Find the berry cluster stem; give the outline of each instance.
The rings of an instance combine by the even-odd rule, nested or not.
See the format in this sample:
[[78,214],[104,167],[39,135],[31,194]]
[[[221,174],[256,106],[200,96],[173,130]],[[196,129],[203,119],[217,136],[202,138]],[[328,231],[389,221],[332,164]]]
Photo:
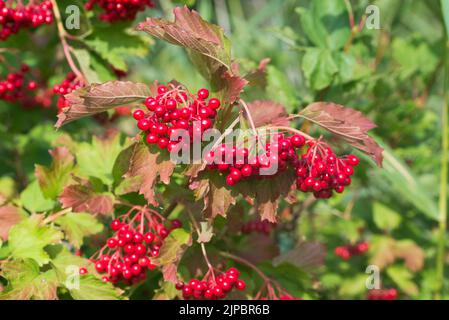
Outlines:
[[[211,272],[212,276],[214,281],[216,281],[215,276],[214,269],[208,257],[206,249],[204,243],[200,243],[201,248],[203,256],[208,267],[209,272]],[[200,235],[200,229],[197,222],[191,212],[187,210],[188,214],[194,228],[198,235]]]
[[53,6],[53,10],[58,30],[58,34],[60,39],[60,41],[63,47],[64,54],[69,65],[71,69],[75,74],[80,81],[86,82],[85,78],[81,71],[77,67],[71,55],[72,47],[68,44],[67,39],[68,34],[67,34],[62,23],[62,18],[56,0],[50,0]]

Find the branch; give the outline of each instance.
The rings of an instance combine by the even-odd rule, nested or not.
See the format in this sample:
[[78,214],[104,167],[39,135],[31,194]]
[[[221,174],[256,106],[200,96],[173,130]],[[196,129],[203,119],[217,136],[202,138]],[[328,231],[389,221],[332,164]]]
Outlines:
[[86,82],[85,78],[81,71],[79,70],[71,56],[71,50],[72,50],[71,46],[67,43],[67,39],[69,36],[65,30],[63,25],[61,16],[56,0],[50,0],[52,4],[56,22],[58,30],[58,34],[60,39],[60,41],[63,47],[64,54],[69,65],[71,69],[80,81]]

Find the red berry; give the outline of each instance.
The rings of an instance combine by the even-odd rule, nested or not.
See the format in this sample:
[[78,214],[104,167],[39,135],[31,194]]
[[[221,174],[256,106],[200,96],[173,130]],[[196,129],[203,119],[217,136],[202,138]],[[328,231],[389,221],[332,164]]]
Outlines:
[[246,284],[242,279],[241,281],[240,279],[236,281],[235,284],[236,289],[241,291],[245,290],[246,286]]
[[198,99],[203,100],[207,99],[209,95],[209,91],[207,89],[203,88],[199,90],[198,91],[197,93]]

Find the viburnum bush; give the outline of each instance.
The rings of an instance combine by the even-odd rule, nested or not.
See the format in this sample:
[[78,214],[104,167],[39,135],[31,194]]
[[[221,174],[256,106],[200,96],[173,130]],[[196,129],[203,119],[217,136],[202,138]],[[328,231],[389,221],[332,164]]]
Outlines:
[[[420,228],[407,226],[405,217],[381,203],[400,197],[406,212],[433,210],[434,202],[418,191],[418,181],[381,140],[402,144],[393,131],[375,137],[369,132],[384,121],[374,108],[384,100],[394,106],[399,95],[418,94],[400,86],[391,95],[385,75],[378,76],[376,68],[389,68],[381,57],[386,48],[375,48],[364,28],[365,15],[357,26],[350,2],[336,0],[332,10],[319,1],[294,11],[301,17],[302,41],[288,27],[274,31],[276,39],[261,39],[255,34],[225,33],[222,27],[205,20],[198,12],[185,6],[173,7],[173,18],[157,18],[171,6],[151,1],[81,0],[80,26],[71,30],[68,22],[72,17],[62,1],[0,1],[0,39],[6,46],[1,48],[0,103],[8,103],[7,120],[0,127],[7,155],[1,160],[14,174],[0,177],[0,299],[160,299],[219,300],[223,299],[284,300],[358,298],[370,300],[392,300],[420,295],[413,276],[423,268],[426,253],[411,238]],[[392,83],[424,71],[410,61],[405,72],[396,73]],[[369,272],[381,272],[383,279],[368,287]],[[324,18],[338,10],[339,23],[334,25]],[[394,42],[395,58],[403,54],[400,42]],[[293,46],[286,56],[277,54],[281,46]],[[241,20],[231,6],[232,26]],[[419,61],[431,61],[424,46]],[[342,24],[340,34],[332,31]]]

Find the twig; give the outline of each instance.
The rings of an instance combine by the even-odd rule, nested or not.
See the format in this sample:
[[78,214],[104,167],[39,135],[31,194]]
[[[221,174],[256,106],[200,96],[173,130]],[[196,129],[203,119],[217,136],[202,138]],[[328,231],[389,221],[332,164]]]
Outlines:
[[308,140],[316,140],[316,139],[309,135],[297,129],[291,128],[292,127],[280,126],[271,126],[268,128],[275,129],[289,131],[300,135],[305,137]]
[[[214,271],[213,272],[214,269],[208,257],[207,252],[205,246],[205,244],[201,242],[200,244],[203,256],[205,260],[209,270],[211,272],[214,282],[216,282]],[[194,228],[198,235],[200,235],[200,229],[197,222],[196,221],[191,212],[187,210],[187,212]]]
[[71,69],[80,81],[86,82],[85,78],[81,71],[79,70],[71,56],[71,46],[67,43],[67,39],[69,36],[65,30],[63,25],[61,16],[56,0],[50,0],[52,4],[56,22],[58,30],[58,34],[60,39],[60,41],[63,47],[64,54],[69,65]]
[[255,271],[264,281],[268,283],[271,282],[271,279],[264,274],[259,268],[249,261],[243,258],[224,251],[220,251],[219,254],[224,257],[229,258],[236,261],[237,262],[245,265],[249,267]]

